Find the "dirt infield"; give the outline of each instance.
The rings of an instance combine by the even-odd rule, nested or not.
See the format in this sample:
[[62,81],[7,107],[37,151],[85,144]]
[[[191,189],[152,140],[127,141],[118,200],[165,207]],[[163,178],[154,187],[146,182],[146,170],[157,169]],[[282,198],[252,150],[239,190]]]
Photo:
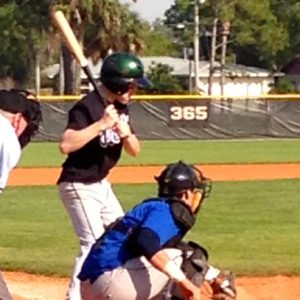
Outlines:
[[[290,163],[292,164],[260,164],[238,165],[205,165],[199,166],[206,176],[216,181],[239,180],[254,180],[258,179],[265,180],[289,178],[300,178],[300,164]],[[60,173],[60,168],[16,168],[11,175],[8,184],[13,186],[22,185],[54,185]],[[149,166],[145,167],[137,166],[132,166],[128,167],[124,166],[120,166],[113,169],[109,176],[110,181],[114,183],[145,183],[154,182],[154,176],[159,174],[163,167],[161,166]]]
[[[260,277],[254,278],[245,277],[237,278],[238,294],[238,300],[300,300],[300,277],[290,277],[279,275],[272,277]],[[300,164],[276,164],[268,165],[257,164],[253,165],[205,165],[201,167],[205,175],[216,181],[239,180],[256,180],[258,179],[267,180],[289,178],[300,178]],[[4,272],[4,276],[7,283],[16,300],[63,300],[68,283],[68,278],[57,278],[31,275],[18,272]],[[14,169],[9,180],[9,185],[13,186],[30,185],[54,185],[60,172],[60,168],[34,169]],[[162,167],[158,166],[153,166],[149,167],[116,167],[108,178],[114,183],[137,183],[154,182],[153,177],[161,171]],[[202,300],[206,300],[207,291],[204,287]]]
[[[248,278],[250,277],[237,278],[237,288],[238,296],[237,300],[300,300],[300,277],[288,277],[279,275],[272,277]],[[63,300],[68,284],[68,278],[57,278],[33,275],[17,272],[4,272],[3,275],[13,295],[15,300]],[[204,286],[202,300],[208,300],[208,289]]]

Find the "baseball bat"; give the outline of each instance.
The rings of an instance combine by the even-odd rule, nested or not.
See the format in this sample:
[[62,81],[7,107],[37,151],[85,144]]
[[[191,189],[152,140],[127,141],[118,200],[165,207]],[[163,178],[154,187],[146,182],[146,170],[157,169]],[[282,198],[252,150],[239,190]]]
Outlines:
[[76,60],[80,65],[82,69],[86,75],[89,81],[93,86],[95,91],[104,102],[106,106],[107,105],[106,101],[101,96],[99,88],[94,78],[88,65],[88,61],[83,52],[82,48],[79,43],[65,16],[62,11],[59,10],[52,12],[52,17],[56,25],[62,34],[65,43],[71,53],[72,53]]

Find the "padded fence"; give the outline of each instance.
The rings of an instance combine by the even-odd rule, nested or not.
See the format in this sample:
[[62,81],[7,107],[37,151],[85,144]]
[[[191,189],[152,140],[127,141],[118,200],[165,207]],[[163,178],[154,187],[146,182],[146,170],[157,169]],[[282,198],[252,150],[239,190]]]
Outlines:
[[[270,137],[291,138],[300,138],[300,95],[281,95],[263,96],[259,98],[215,98],[202,96],[164,95],[135,96],[129,107],[131,120],[136,133],[141,140],[208,139],[228,139]],[[68,111],[80,97],[72,96],[57,97],[53,96],[40,96],[43,115],[43,122],[35,141],[58,141],[60,136],[64,129],[66,124]]]

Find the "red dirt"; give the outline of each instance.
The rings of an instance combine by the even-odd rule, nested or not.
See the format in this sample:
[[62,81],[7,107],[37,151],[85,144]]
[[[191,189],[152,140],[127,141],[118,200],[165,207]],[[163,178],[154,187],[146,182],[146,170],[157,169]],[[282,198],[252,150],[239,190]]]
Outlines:
[[[206,176],[216,181],[237,180],[275,179],[290,178],[300,178],[300,164],[290,163],[292,164],[260,164],[238,165],[205,165],[199,166]],[[60,173],[60,168],[17,168],[12,173],[9,180],[9,185],[54,185]],[[110,181],[114,183],[145,183],[154,182],[154,175],[158,175],[163,168],[160,166],[149,166],[145,167],[133,166],[128,167],[124,166],[120,166],[113,169],[109,176]]]
[[[290,277],[279,275],[271,277],[243,277],[237,278],[238,300],[300,300],[300,277]],[[239,180],[256,180],[260,179],[267,180],[287,178],[300,178],[300,164],[255,164],[253,165],[203,165],[201,168],[206,176],[210,177],[213,181]],[[68,278],[57,278],[33,275],[17,272],[4,272],[3,274],[11,292],[16,300],[63,300],[68,283]],[[54,185],[60,172],[60,168],[34,169],[19,168],[13,171],[9,180],[9,185],[13,186],[30,185]],[[154,182],[153,177],[161,172],[162,167],[158,166],[152,166],[150,167],[118,167],[113,170],[109,177],[111,183],[135,183]],[[206,300],[207,291],[205,288],[202,300]]]
[[[257,278],[243,277],[236,279],[238,296],[237,300],[300,300],[300,277],[288,277],[279,275],[272,277],[261,277]],[[19,272],[4,272],[3,275],[10,290],[13,294],[15,300],[63,300],[68,284],[68,278],[57,278],[33,275]],[[203,290],[203,296],[200,300],[207,300],[208,290],[205,286]]]

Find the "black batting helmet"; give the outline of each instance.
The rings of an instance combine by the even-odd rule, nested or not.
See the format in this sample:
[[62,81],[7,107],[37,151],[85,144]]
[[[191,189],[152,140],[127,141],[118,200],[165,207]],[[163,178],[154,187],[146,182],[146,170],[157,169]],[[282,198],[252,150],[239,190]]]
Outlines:
[[115,52],[104,59],[101,69],[100,74],[100,79],[104,86],[108,89],[114,93],[121,95],[127,92],[130,84],[134,84],[140,88],[148,88],[152,86],[152,84],[144,74],[144,66],[139,58],[129,53],[123,52]]
[[203,198],[208,197],[211,187],[211,181],[203,175],[201,171],[193,166],[185,163],[181,161],[170,164],[165,168],[159,176],[155,178],[158,183],[158,193],[159,197],[166,197],[171,198],[180,195],[183,191],[191,189],[192,190],[198,189],[201,193]]

